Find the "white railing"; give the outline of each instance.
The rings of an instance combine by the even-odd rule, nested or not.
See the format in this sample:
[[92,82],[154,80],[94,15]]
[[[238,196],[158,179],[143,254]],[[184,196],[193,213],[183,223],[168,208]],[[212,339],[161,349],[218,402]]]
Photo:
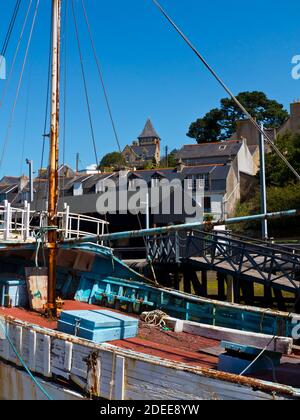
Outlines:
[[65,239],[81,238],[87,236],[97,236],[105,234],[105,229],[109,223],[100,219],[84,215],[76,214],[70,212],[69,206],[65,205],[65,209],[64,212],[59,212],[58,216],[62,223],[61,230],[63,233]]
[[21,240],[26,241],[31,237],[33,237],[33,233],[31,232],[30,225],[31,217],[34,212],[30,211],[30,206],[26,201],[24,205],[24,209],[18,208],[13,208],[9,202],[5,200],[4,206],[0,206],[0,234],[4,240],[8,240],[17,239]]
[[[4,206],[0,206],[0,237],[5,241],[13,241],[15,240],[25,242],[35,240],[36,234],[40,229],[48,227],[47,216],[47,212],[35,212],[30,209],[30,203],[24,202],[24,208],[14,208],[8,201],[4,201]],[[65,205],[64,211],[58,213],[58,229],[61,239],[78,239],[87,236],[98,236],[105,233],[105,229],[109,223],[103,220],[80,214],[71,213],[69,206]]]

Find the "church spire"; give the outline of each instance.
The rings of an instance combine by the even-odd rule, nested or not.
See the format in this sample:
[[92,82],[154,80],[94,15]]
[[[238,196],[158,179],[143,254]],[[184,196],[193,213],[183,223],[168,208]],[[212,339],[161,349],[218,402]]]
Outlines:
[[160,140],[160,136],[157,133],[150,119],[148,119],[142,132],[138,138],[140,140]]

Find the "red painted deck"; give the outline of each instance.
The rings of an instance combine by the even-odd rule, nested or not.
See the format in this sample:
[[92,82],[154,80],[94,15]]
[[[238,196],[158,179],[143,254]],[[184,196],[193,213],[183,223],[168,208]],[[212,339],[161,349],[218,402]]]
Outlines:
[[[213,369],[217,367],[218,359],[216,356],[210,356],[200,351],[202,350],[214,347],[219,348],[219,341],[211,340],[185,333],[176,333],[169,331],[164,332],[158,328],[149,326],[141,321],[139,327],[138,337],[133,339],[122,340],[111,342],[110,344],[123,348],[149,355],[156,356],[167,360],[184,363],[189,365]],[[56,330],[58,322],[49,320],[37,313],[18,308],[0,308],[0,315],[13,317],[22,321],[45,328]],[[75,310],[108,309],[97,306],[73,301],[66,301],[63,310]]]

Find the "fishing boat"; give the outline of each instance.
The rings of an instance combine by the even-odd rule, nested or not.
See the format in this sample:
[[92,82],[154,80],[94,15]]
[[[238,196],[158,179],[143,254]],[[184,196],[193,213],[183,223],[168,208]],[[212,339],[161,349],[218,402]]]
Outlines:
[[[68,208],[62,213],[57,212],[58,181],[58,160],[61,0],[52,0],[52,7],[52,93],[48,211],[39,215],[39,220],[33,220],[29,205],[22,210],[13,208],[8,202],[1,210],[0,279],[1,306],[0,311],[0,400],[76,400],[95,399],[118,400],[220,400],[228,399],[250,400],[296,400],[300,398],[300,381],[299,377],[300,353],[294,334],[298,315],[216,301],[162,287],[131,269],[115,256],[112,248],[106,246],[104,231],[106,222],[71,214]],[[80,221],[94,223],[97,227],[94,237],[79,228]],[[146,236],[155,235],[157,231],[151,229],[138,234]],[[179,231],[187,226],[179,226],[172,229]],[[127,232],[129,238],[134,232]]]

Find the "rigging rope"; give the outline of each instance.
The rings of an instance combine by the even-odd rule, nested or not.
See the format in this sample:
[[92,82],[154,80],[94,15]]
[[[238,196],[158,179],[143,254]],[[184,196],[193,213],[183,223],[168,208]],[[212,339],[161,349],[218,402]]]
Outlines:
[[35,27],[36,19],[39,7],[40,1],[41,0],[37,0],[34,14],[32,22],[28,41],[23,62],[21,73],[19,79],[15,98],[10,117],[6,135],[4,141],[0,162],[0,170],[1,170],[3,163],[4,158],[6,151],[7,146],[14,118],[16,108],[18,100],[23,79],[25,69],[27,62],[28,54],[31,43],[33,32]]
[[109,99],[107,89],[105,83],[100,61],[98,56],[97,53],[93,36],[87,12],[85,5],[84,0],[80,0],[82,1],[82,6],[88,31],[90,40],[92,47],[94,56],[98,71],[99,77],[102,87],[104,95],[107,108],[112,126],[112,127],[118,148],[120,153],[122,152],[120,141],[117,131],[115,121],[113,115],[112,110]]
[[31,379],[34,383],[40,390],[45,396],[47,399],[52,401],[53,399],[45,389],[40,383],[33,375],[27,366],[25,362],[19,353],[13,342],[10,337],[4,324],[0,319],[0,326],[2,330],[12,349],[16,355],[19,361],[30,377]]
[[300,174],[296,170],[290,163],[279,149],[273,142],[269,136],[245,108],[226,84],[200,53],[183,32],[176,24],[163,8],[157,0],[151,0],[155,5],[164,16],[183,39],[205,66],[213,76],[223,88],[245,115],[251,122],[261,135],[265,137],[266,141],[287,166],[293,173],[300,182]]
[[[48,69],[47,88],[46,97],[45,112],[45,116],[43,130],[43,137],[40,168],[42,171],[44,164],[44,157],[45,153],[46,139],[49,135],[49,133],[46,134],[46,132],[48,121],[48,117],[50,93],[51,77],[52,42],[52,30],[53,32],[52,23],[52,15],[53,11],[51,6],[50,21],[50,35],[49,42],[48,65]],[[35,196],[35,206],[36,206],[39,196],[41,188],[41,178],[39,175],[39,179],[37,189]],[[45,197],[47,196],[47,192],[48,180],[45,184]]]
[[29,72],[26,100],[25,113],[25,120],[23,133],[22,146],[22,150],[20,164],[20,176],[24,175],[23,174],[24,163],[25,147],[27,136],[28,121],[29,107],[30,102],[31,82],[31,68]]
[[[66,130],[67,108],[67,95],[68,89],[67,91],[68,86],[67,81],[68,83],[67,77],[68,79],[68,56],[67,52],[68,42],[68,10],[69,12],[68,5],[68,0],[66,0],[65,3],[65,26],[64,24],[65,29],[64,52],[64,90],[63,113],[63,167],[65,166],[66,154]],[[63,177],[63,182],[62,186],[63,196],[63,202],[64,204],[65,192],[65,175],[64,171],[62,175]]]
[[16,20],[19,10],[21,2],[21,0],[17,0],[13,13],[5,38],[3,44],[1,51],[0,63],[0,67],[1,67],[4,57],[6,54],[7,50],[10,40]]
[[90,126],[93,145],[96,160],[97,168],[99,164],[99,163],[96,144],[95,135],[93,124],[93,120],[92,119],[90,102],[88,92],[87,83],[84,66],[82,50],[80,40],[78,26],[77,21],[74,4],[74,0],[72,0],[72,11],[74,22],[77,42],[78,48],[81,67],[82,76],[83,80],[85,95],[88,112]]
[[15,51],[10,70],[9,74],[5,81],[5,84],[4,89],[1,96],[0,103],[0,109],[2,106],[7,93],[14,70],[20,47],[23,37],[27,23],[31,8],[33,0],[30,0],[25,16],[25,17],[18,41]]

